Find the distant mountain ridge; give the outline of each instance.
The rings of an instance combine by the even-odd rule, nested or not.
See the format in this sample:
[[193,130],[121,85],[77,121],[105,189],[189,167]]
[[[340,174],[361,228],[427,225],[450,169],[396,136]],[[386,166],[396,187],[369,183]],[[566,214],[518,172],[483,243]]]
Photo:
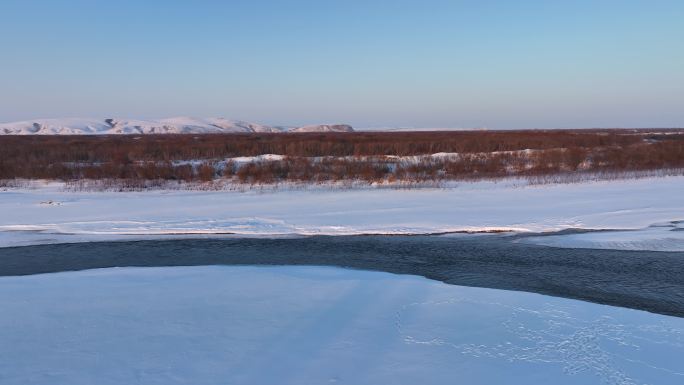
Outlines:
[[353,128],[349,125],[343,124],[337,124],[333,125],[309,125],[291,129],[290,132],[354,132]]
[[354,132],[353,128],[345,124],[332,124],[309,125],[300,127],[270,126],[238,120],[232,120],[221,118],[174,117],[166,119],[150,120],[119,119],[115,118],[100,119],[82,118],[42,119],[5,123],[0,123],[0,135],[110,135],[133,134],[193,134],[216,133],[255,133],[278,132]]

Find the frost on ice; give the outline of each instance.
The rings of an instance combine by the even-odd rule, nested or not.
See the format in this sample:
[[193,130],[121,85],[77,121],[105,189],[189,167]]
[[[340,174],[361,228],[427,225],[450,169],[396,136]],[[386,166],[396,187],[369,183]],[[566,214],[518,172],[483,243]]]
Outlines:
[[679,384],[683,383],[684,319],[534,294],[448,285],[417,277],[319,267],[177,267],[108,269],[0,279],[0,383],[5,384],[188,384],[313,384],[334,383],[357,384],[418,384],[429,378],[431,384],[527,384],[552,382],[556,384]]

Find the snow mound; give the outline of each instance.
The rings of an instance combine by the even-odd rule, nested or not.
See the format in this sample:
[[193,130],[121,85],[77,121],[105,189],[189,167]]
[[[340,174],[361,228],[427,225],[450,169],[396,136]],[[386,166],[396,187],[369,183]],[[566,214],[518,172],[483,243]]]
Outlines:
[[579,248],[625,250],[650,250],[655,251],[678,252],[684,251],[684,224],[680,220],[669,223],[653,225],[642,229],[615,231],[601,231],[539,236],[524,238],[521,242],[562,248]]
[[86,118],[41,119],[0,124],[0,135],[90,135],[97,134],[108,135],[131,134],[192,134],[215,133],[257,133],[280,132],[349,132],[354,130],[350,126],[342,124],[334,125],[314,125],[295,128],[289,128],[282,126],[270,126],[238,120],[232,120],[221,118],[174,117],[165,119],[153,120],[142,120],[115,118],[98,119]]

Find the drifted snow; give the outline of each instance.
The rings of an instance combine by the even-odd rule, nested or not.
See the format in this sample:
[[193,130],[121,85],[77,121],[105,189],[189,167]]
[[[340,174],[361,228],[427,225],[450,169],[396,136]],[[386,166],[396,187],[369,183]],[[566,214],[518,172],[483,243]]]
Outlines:
[[681,358],[684,354],[684,319],[528,293],[452,286],[416,277],[318,267],[223,267],[143,268],[108,269],[0,279],[0,381],[3,385],[214,384],[456,384],[595,384],[618,385],[645,384],[682,384],[684,377]]
[[[172,234],[218,234],[229,233],[264,236],[300,234],[304,235],[399,234],[418,234],[463,231],[494,231],[548,232],[574,228],[587,229],[645,230],[623,233],[619,236],[640,236],[653,242],[632,243],[630,248],[660,249],[658,243],[666,233],[667,250],[684,250],[684,241],[678,231],[653,232],[648,228],[653,224],[684,220],[684,177],[655,178],[549,185],[526,186],[510,182],[489,182],[463,183],[450,188],[386,189],[375,188],[357,189],[327,189],[259,191],[181,191],[105,192],[66,192],[56,183],[33,189],[8,189],[0,192],[0,246],[126,238],[155,238]],[[620,244],[614,241],[610,247],[620,248]]]
[[554,235],[524,238],[523,242],[557,247],[632,250],[675,251],[684,251],[684,223],[677,221],[668,223],[656,224],[643,229],[622,231],[606,231],[570,234]]
[[309,132],[354,131],[349,125],[313,125],[296,128],[290,128],[282,126],[271,126],[237,120],[230,120],[223,118],[210,118],[176,117],[167,119],[153,120],[138,120],[114,118],[101,119],[81,118],[41,119],[0,124],[0,135],[81,135],[104,134],[170,134],[237,133],[288,132]]

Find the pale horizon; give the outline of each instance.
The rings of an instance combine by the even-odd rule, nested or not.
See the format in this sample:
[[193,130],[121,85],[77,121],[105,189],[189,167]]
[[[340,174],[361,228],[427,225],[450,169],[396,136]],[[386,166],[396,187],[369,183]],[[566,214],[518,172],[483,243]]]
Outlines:
[[625,1],[554,3],[535,1],[446,2],[357,2],[263,1],[244,3],[115,2],[49,1],[4,3],[0,21],[3,60],[0,64],[0,122],[72,117],[123,117],[146,119],[178,116],[221,117],[278,125],[298,126],[315,122],[344,122],[356,127],[487,127],[492,129],[606,127],[684,127],[684,33],[684,3],[676,1]]

